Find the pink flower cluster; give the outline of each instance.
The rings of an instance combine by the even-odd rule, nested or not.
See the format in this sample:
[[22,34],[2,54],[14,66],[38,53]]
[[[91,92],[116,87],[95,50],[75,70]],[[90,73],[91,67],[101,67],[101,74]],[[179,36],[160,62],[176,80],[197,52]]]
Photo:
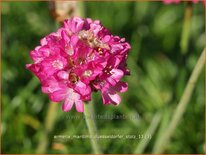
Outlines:
[[[179,2],[183,1],[183,0],[163,0],[163,1],[165,4],[175,3],[178,4]],[[206,0],[188,0],[186,2],[193,2],[193,3],[197,3],[197,2],[202,1],[205,4],[206,3]],[[184,0],[185,1],[185,0]]]
[[92,21],[90,18],[84,19],[77,17],[73,17],[72,19],[64,21],[64,25],[55,32],[50,34],[43,38],[40,42],[41,45],[36,47],[33,51],[30,52],[30,56],[34,62],[34,64],[27,64],[26,67],[36,75],[40,79],[42,86],[42,91],[49,95],[50,99],[55,102],[63,101],[62,108],[64,112],[71,110],[72,106],[75,105],[77,112],[84,112],[84,101],[91,101],[91,92],[100,90],[104,104],[112,104],[117,105],[122,101],[118,93],[120,92],[124,92],[128,89],[127,83],[120,81],[124,75],[129,75],[129,71],[126,67],[126,60],[128,56],[128,52],[131,47],[124,39],[117,36],[113,36],[107,29],[102,26],[98,20]]

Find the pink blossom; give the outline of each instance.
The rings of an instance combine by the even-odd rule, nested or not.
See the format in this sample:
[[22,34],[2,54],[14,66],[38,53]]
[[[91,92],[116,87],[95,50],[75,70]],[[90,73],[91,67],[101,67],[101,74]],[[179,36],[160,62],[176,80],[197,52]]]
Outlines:
[[[118,82],[116,85],[108,87],[108,89],[101,89],[101,91],[103,99],[103,103],[106,104],[111,104],[109,103],[116,105],[118,105],[121,101],[121,97],[117,94],[121,92],[121,93],[127,91],[128,87],[127,83],[123,82]],[[107,83],[104,84],[107,85]]]
[[64,21],[64,26],[40,40],[40,45],[30,52],[30,56],[34,63],[32,64],[28,64],[25,66],[38,77],[42,85],[42,92],[48,94],[51,101],[58,102],[62,102],[62,110],[67,111],[71,110],[72,106],[75,105],[77,112],[84,112],[84,101],[90,101],[92,92],[99,91],[101,92],[104,104],[112,104],[117,105],[120,103],[121,99],[118,93],[127,91],[127,83],[121,82],[122,76],[129,75],[129,71],[126,67],[126,62],[130,45],[122,38],[113,35],[105,28],[101,24],[98,20],[93,21],[89,18],[85,19],[76,17]]

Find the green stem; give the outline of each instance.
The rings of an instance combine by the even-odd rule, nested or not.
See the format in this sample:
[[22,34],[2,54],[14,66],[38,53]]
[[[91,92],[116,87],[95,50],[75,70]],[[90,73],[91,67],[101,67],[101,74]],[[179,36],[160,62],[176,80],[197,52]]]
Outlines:
[[79,12],[79,13],[81,16],[81,17],[85,18],[86,11],[85,13],[86,9],[85,8],[85,2],[84,1],[80,1],[76,4],[78,4]]
[[167,144],[169,141],[172,135],[179,123],[184,113],[192,95],[192,93],[194,89],[194,87],[200,75],[204,65],[205,59],[205,48],[202,52],[201,56],[200,56],[196,65],[192,73],[186,86],[182,96],[179,103],[174,111],[174,113],[170,123],[163,133],[159,140],[154,147],[154,149],[153,153],[162,153],[165,151]]
[[[161,112],[160,114],[161,110],[160,112],[156,113],[151,122],[149,127],[145,133],[144,135],[151,135],[151,137],[152,137],[156,130],[158,126],[162,116]],[[148,138],[144,139],[144,137],[140,142],[136,148],[134,152],[135,154],[139,154],[143,153],[145,149],[149,143],[150,140],[152,140]]]
[[94,118],[95,114],[94,116],[94,111],[93,107],[92,102],[88,103],[85,103],[84,109],[84,113],[87,126],[89,131],[91,143],[92,144],[93,152],[96,154],[101,154],[101,151],[99,145],[97,137],[96,139],[97,134],[97,130]]
[[182,54],[185,54],[186,53],[188,49],[188,45],[189,41],[190,30],[192,15],[192,4],[191,2],[187,2],[187,4],[185,10],[184,21],[182,31],[180,45],[181,50]]
[[41,136],[40,139],[39,143],[36,150],[36,153],[45,153],[47,149],[49,142],[49,135],[53,129],[55,123],[56,117],[56,111],[55,113],[57,104],[52,102],[50,102],[50,105],[49,105],[45,121],[45,125]]

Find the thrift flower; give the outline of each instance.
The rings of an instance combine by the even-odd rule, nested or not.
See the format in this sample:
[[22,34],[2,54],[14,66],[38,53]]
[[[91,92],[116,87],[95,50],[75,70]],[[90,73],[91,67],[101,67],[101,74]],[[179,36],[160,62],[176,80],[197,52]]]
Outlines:
[[40,46],[37,46],[34,50],[30,52],[30,56],[34,63],[26,65],[27,69],[33,72],[39,79],[42,85],[42,92],[48,94],[51,101],[58,102],[63,101],[62,108],[63,111],[69,111],[75,105],[77,112],[84,112],[84,102],[90,101],[92,92],[100,91],[103,99],[103,104],[112,104],[117,105],[122,101],[118,94],[126,91],[128,86],[127,83],[121,81],[122,77],[129,74],[129,71],[126,67],[126,62],[130,45],[122,38],[112,35],[107,29],[102,26],[98,20],[93,21],[89,18],[85,19],[75,17],[69,20],[65,20],[63,27],[41,39]]

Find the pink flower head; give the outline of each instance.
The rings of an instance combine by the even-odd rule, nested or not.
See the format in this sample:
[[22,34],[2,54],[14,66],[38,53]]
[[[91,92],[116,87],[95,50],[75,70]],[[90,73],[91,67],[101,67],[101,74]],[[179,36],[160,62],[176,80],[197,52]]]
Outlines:
[[32,72],[40,79],[42,86],[42,92],[49,95],[50,100],[57,102],[63,101],[62,107],[63,111],[67,111],[71,110],[72,106],[75,105],[77,112],[84,112],[84,101],[91,101],[91,93],[98,90],[101,92],[104,104],[112,104],[117,105],[120,103],[121,99],[118,93],[127,91],[127,83],[121,81],[122,77],[129,74],[129,71],[126,67],[126,61],[130,47],[130,45],[122,38],[112,35],[107,29],[102,26],[98,20],[93,21],[89,18],[85,19],[85,20],[75,16],[74,18],[64,21],[64,26],[57,30],[57,32],[52,33],[41,39],[40,46],[37,46],[34,50],[30,52],[30,56],[34,63],[25,65]]

